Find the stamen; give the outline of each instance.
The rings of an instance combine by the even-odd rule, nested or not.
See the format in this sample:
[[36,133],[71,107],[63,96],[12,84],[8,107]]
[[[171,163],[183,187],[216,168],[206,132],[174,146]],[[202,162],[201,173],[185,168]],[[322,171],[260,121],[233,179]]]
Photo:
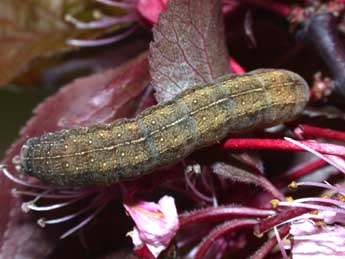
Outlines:
[[313,209],[319,210],[332,211],[343,214],[345,214],[345,210],[343,209],[331,207],[323,206],[314,204],[300,203],[292,202],[294,203],[288,202],[281,202],[280,201],[279,206],[292,207],[297,207]]
[[310,213],[306,213],[301,215],[287,220],[276,225],[276,227],[278,227],[285,224],[293,222],[304,221],[306,220],[312,222],[310,223],[316,224],[310,219],[323,219],[323,216],[319,215],[317,215]]
[[29,205],[33,202],[31,201],[27,202],[25,202],[21,204],[21,210],[26,213],[28,213],[30,210]]
[[22,180],[18,178],[13,175],[8,171],[6,166],[4,165],[0,165],[0,169],[8,179],[20,185],[32,188],[47,190],[52,188],[49,186],[40,185],[34,184],[29,183]]
[[31,207],[35,206],[35,203],[41,199],[43,195],[47,195],[46,194],[52,191],[52,189],[49,189],[39,194],[32,200],[27,202],[23,202],[21,205],[21,208],[23,212],[28,213],[30,211]]
[[87,224],[107,205],[107,202],[104,202],[100,207],[89,216],[85,219],[79,224],[74,227],[66,232],[64,234],[60,236],[60,239],[63,239],[67,237],[75,232]]
[[32,203],[28,205],[28,208],[34,211],[48,211],[58,209],[72,204],[85,198],[84,196],[74,199],[67,202],[52,204],[54,205],[42,206],[37,206],[36,204]]
[[212,199],[213,203],[212,201],[213,207],[218,207],[219,205],[218,200],[215,194],[216,193],[212,193]]
[[290,138],[285,137],[284,139],[312,153],[332,165],[340,171],[345,174],[345,160],[341,158],[334,155],[324,155],[305,145],[301,143]]
[[284,259],[288,259],[288,257],[283,245],[283,244],[278,231],[276,226],[272,229],[274,229],[274,231],[277,241],[279,247],[282,255]]
[[274,226],[275,227],[279,227],[283,225],[289,224],[290,223],[294,223],[307,221],[311,223],[312,224],[316,225],[316,223],[311,219],[323,219],[323,217],[318,215],[315,215],[311,213],[306,213],[299,216],[292,218],[289,219],[279,223]]
[[82,209],[75,213],[64,216],[59,218],[55,218],[53,219],[47,220],[43,218],[40,219],[36,222],[42,227],[43,227],[47,224],[56,224],[68,221],[79,216],[80,215],[97,206],[95,205],[97,204],[92,204]]
[[333,190],[339,192],[345,192],[345,188],[341,186],[334,186],[327,183],[308,182],[297,182],[297,186],[307,186],[318,187]]
[[65,20],[72,23],[79,29],[97,29],[109,27],[117,24],[124,23],[129,23],[133,22],[137,20],[137,16],[133,14],[131,14],[119,17],[106,17],[99,20],[88,22],[84,22],[79,20],[68,14],[68,15],[65,16]]
[[26,191],[18,190],[14,187],[11,191],[13,196],[18,198],[20,196],[28,196],[35,197],[39,195],[43,198],[60,199],[67,199],[81,197],[79,198],[84,198],[96,192],[96,190],[80,191],[81,192],[75,191],[69,191],[57,190],[53,190],[58,192],[50,194],[43,194],[39,192]]
[[213,203],[213,199],[203,194],[198,190],[197,189],[191,181],[190,177],[189,179],[189,174],[187,171],[185,174],[185,177],[187,185],[197,197],[207,202],[212,203]]
[[45,222],[45,218],[41,218],[37,220],[37,224],[41,227],[44,228],[46,224]]
[[131,34],[136,30],[136,27],[132,27],[132,28],[120,34],[118,34],[112,37],[102,39],[90,40],[67,39],[67,44],[74,46],[85,47],[89,47],[100,46],[109,44],[117,42],[127,37]]
[[116,7],[125,8],[135,8],[136,3],[131,1],[127,1],[117,2],[109,0],[95,0],[98,2],[108,5]]
[[295,202],[301,203],[308,202],[315,202],[328,203],[339,206],[340,207],[345,207],[345,203],[344,202],[332,199],[328,199],[313,197],[308,197],[304,198],[301,198],[294,201]]
[[41,227],[42,225],[44,226],[47,224],[55,224],[67,221],[76,217],[82,214],[95,207],[100,203],[102,204],[108,202],[108,198],[104,196],[103,192],[102,194],[99,195],[95,197],[89,205],[83,208],[77,212],[60,218],[50,219],[52,220],[46,220],[43,218],[39,219],[39,221],[37,222]]
[[202,169],[201,174],[201,178],[203,185],[207,191],[208,190],[211,193],[213,202],[213,207],[218,207],[218,201],[214,186],[213,179],[206,167],[204,166]]
[[211,193],[214,191],[212,178],[208,173],[207,167],[203,166],[201,172],[201,178],[204,188]]

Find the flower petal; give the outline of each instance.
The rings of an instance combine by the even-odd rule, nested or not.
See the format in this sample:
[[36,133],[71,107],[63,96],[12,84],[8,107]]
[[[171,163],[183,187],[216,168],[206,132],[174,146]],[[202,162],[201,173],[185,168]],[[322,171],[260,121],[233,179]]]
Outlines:
[[123,204],[126,210],[135,222],[136,226],[131,235],[133,242],[136,247],[145,245],[156,258],[164,249],[166,249],[170,242],[177,232],[179,225],[178,215],[173,197],[165,196],[160,199],[158,203],[142,201],[139,201],[135,203],[127,204]]
[[160,13],[165,10],[168,0],[139,0],[137,4],[137,10],[143,18],[147,20],[152,25],[157,23],[159,16]]
[[293,223],[291,226],[290,234],[293,235],[292,254],[294,259],[315,258],[344,258],[345,254],[345,227],[337,225],[333,226],[319,226],[311,221],[307,220],[306,221]]

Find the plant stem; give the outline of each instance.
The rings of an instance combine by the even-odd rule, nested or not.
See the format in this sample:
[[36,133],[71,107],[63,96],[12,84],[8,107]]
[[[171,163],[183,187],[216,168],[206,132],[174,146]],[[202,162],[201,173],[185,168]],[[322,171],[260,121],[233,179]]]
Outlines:
[[318,52],[321,57],[326,64],[333,78],[334,84],[335,89],[345,98],[345,51],[344,46],[341,41],[337,28],[336,20],[335,16],[331,13],[323,13],[314,16],[305,23],[303,36],[305,40],[311,43]]
[[[247,138],[232,138],[234,139],[229,139],[223,144],[223,148],[233,150],[276,150],[297,151],[301,151],[306,152],[306,150],[288,141],[279,139],[269,139]],[[307,146],[312,149],[323,154],[345,156],[345,149],[343,146],[332,144],[324,143],[313,141],[298,141],[302,144]]]

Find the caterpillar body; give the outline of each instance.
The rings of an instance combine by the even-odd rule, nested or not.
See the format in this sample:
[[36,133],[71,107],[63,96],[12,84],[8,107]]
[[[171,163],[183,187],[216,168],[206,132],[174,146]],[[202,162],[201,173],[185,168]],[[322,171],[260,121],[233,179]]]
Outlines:
[[259,70],[243,75],[231,75],[223,77],[212,84],[194,87],[183,92],[170,101],[156,105],[145,110],[134,119],[121,119],[109,124],[58,131],[38,137],[30,138],[22,147],[19,159],[19,165],[21,170],[44,181],[58,185],[72,185],[109,184],[135,178],[151,172],[155,169],[176,163],[189,155],[192,151],[215,143],[224,138],[229,134],[258,127],[263,127],[278,124],[291,119],[300,113],[304,108],[309,98],[309,91],[306,82],[298,75],[292,72],[284,70]]

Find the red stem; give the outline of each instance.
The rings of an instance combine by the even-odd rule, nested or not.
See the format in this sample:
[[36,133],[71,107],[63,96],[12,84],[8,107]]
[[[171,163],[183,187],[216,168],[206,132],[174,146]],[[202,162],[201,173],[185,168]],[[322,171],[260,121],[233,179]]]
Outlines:
[[[227,149],[236,150],[278,150],[295,151],[299,151],[306,152],[306,150],[290,142],[285,140],[275,139],[267,139],[245,138],[232,138],[234,139],[229,139],[223,144],[223,148]],[[314,141],[299,141],[300,143],[305,145],[318,152],[324,154],[341,156],[345,157],[345,147],[338,145],[331,144],[325,143],[321,143]]]
[[299,178],[309,174],[315,171],[316,170],[328,165],[328,163],[321,159],[319,159],[314,161],[310,162],[309,161],[301,165],[297,166],[286,172],[277,178],[273,180],[273,185],[279,188],[283,187],[287,184]]
[[279,212],[280,213],[276,215],[268,218],[266,218],[260,221],[260,224],[256,225],[255,232],[258,236],[259,235],[266,232],[270,230],[275,226],[284,222],[292,218],[299,216],[308,212],[312,210],[311,209],[303,208],[289,208]]
[[313,138],[317,137],[322,138],[336,140],[341,141],[345,141],[345,134],[344,132],[328,129],[316,127],[305,125],[300,125],[294,131],[296,135],[305,138]]
[[242,219],[240,220],[234,220],[228,221],[223,224],[219,226],[214,230],[204,239],[200,245],[194,258],[199,259],[205,258],[207,252],[214,242],[222,236],[235,231],[235,230],[239,229],[253,226],[258,223],[258,221],[253,219]]
[[231,70],[234,74],[242,74],[246,73],[246,71],[234,58],[230,57],[229,59],[229,63]]
[[[276,236],[273,236],[260,247],[250,258],[251,259],[263,259],[267,257],[267,256],[273,249],[276,245],[277,244],[277,240]],[[289,233],[290,227],[290,225],[285,225],[278,230],[280,238],[285,236]]]

